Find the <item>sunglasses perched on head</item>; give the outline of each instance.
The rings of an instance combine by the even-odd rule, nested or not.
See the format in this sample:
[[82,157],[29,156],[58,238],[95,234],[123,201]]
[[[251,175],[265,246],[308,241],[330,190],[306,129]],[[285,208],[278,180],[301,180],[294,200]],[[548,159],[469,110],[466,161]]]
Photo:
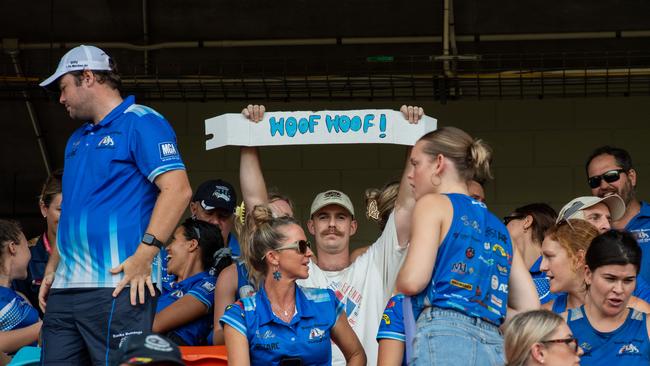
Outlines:
[[563,343],[567,345],[573,349],[575,353],[578,353],[579,343],[579,341],[574,337],[568,337],[570,338],[560,339],[555,339],[543,341],[539,342],[543,344],[548,343]]
[[613,169],[615,170],[610,170],[600,175],[596,175],[588,178],[588,185],[592,188],[598,188],[603,180],[608,183],[612,183],[618,181],[620,178],[620,174],[627,172],[623,169]]
[[[305,255],[307,252],[310,247],[311,249],[311,244],[309,241],[303,240],[299,240],[299,241],[292,243],[286,244],[277,248],[273,250],[278,251],[292,249],[298,250],[299,254]],[[266,256],[266,253],[262,258],[263,260]]]

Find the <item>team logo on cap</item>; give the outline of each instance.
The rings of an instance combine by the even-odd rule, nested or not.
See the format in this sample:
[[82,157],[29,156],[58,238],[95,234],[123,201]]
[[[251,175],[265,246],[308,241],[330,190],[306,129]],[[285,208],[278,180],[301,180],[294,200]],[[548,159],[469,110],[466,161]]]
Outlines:
[[214,191],[211,196],[217,199],[221,199],[229,203],[231,199],[230,192],[229,188],[224,186],[216,186]]
[[154,334],[155,335],[150,335],[145,338],[145,347],[154,350],[164,352],[169,352],[173,350],[170,343],[159,336]]

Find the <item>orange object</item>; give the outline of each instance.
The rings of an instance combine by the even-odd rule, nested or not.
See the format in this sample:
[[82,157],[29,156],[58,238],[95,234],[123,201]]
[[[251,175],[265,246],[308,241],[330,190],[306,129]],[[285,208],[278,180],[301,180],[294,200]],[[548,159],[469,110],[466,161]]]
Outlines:
[[228,365],[226,346],[182,346],[184,347],[179,347],[182,354],[182,357],[187,366],[221,365]]

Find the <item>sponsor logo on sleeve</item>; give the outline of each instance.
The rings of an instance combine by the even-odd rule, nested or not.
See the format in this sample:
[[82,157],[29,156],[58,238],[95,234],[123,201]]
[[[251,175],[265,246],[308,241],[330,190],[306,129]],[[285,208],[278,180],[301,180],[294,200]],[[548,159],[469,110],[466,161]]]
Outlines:
[[391,323],[390,317],[386,314],[383,314],[382,317],[382,319],[386,325],[390,325]]
[[174,159],[179,159],[179,155],[177,147],[175,143],[171,142],[158,143],[160,156],[161,161],[173,160]]

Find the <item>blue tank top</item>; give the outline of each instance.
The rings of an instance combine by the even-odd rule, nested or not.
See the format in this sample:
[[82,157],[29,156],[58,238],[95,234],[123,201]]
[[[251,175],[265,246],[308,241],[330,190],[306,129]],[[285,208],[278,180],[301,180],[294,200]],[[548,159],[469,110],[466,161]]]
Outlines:
[[584,306],[568,310],[567,322],[574,336],[579,342],[584,354],[581,358],[582,364],[593,366],[642,365],[650,365],[650,342],[646,325],[647,314],[628,308],[629,313],[624,323],[617,329],[611,332],[599,332],[591,326],[584,311]]
[[552,308],[552,312],[557,313],[555,314],[560,314],[566,311],[567,309],[568,294],[566,293],[562,293],[558,294],[553,304]]
[[436,307],[456,310],[469,316],[481,318],[498,326],[502,324],[506,314],[508,294],[508,284],[512,260],[513,249],[510,237],[506,228],[498,218],[488,211],[486,205],[463,194],[446,194],[453,206],[453,219],[448,232],[439,247],[430,283],[425,290],[413,298],[415,308]]

